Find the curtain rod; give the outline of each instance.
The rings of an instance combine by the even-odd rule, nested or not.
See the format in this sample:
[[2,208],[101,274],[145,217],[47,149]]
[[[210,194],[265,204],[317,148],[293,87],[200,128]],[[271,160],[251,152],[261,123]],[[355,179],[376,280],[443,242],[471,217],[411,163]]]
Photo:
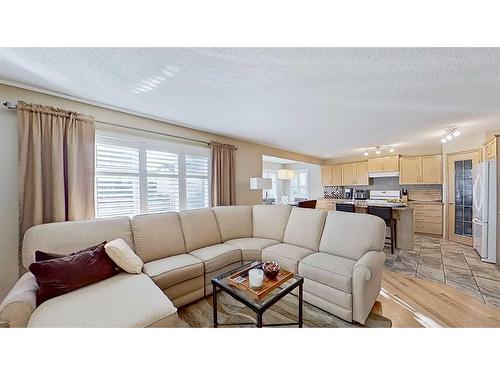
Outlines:
[[[131,130],[149,133],[168,137],[193,142],[204,144],[211,147],[211,142],[203,141],[196,139],[163,133],[154,131],[139,129],[130,126],[103,121],[97,120],[94,120],[99,123],[114,126]],[[16,110],[18,104],[6,101],[2,103],[7,109],[12,110]]]

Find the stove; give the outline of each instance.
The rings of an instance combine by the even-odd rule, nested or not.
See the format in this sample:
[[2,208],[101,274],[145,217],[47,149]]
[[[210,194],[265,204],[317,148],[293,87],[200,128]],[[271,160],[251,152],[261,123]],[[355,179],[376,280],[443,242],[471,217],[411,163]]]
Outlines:
[[401,199],[400,190],[370,190],[370,199],[366,200],[366,204],[369,205],[387,206],[394,207],[399,207],[406,205],[402,203],[390,203],[386,201],[393,199]]

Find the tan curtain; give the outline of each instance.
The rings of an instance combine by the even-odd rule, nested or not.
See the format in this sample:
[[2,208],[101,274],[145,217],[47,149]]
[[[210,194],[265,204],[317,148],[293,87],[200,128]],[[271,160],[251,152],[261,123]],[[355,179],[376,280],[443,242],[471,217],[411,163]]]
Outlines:
[[20,101],[17,110],[19,152],[18,157],[19,201],[19,219],[21,239],[25,231],[34,225],[51,222],[94,218],[95,123],[92,117],[56,108],[30,104]]
[[211,142],[212,152],[212,161],[211,194],[212,206],[236,205],[235,190],[235,155],[236,147],[231,145],[223,144],[216,142]]

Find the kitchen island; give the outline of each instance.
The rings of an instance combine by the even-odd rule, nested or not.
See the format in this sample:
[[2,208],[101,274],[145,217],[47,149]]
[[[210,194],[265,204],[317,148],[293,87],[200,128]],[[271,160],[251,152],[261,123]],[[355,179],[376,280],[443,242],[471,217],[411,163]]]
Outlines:
[[[396,221],[396,245],[397,249],[411,251],[414,249],[414,222],[413,207],[393,207],[393,216]],[[339,199],[329,199],[325,198],[317,201],[316,209],[335,210],[336,203],[345,203],[352,204],[353,200]],[[365,202],[361,200],[355,201],[355,213],[367,213],[367,206]]]

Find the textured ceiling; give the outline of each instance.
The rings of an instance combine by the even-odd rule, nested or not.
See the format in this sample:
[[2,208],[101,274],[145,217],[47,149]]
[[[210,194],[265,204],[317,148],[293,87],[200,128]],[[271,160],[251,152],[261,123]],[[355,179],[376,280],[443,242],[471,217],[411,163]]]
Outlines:
[[500,128],[500,49],[439,49],[325,48],[321,49],[295,48],[256,49],[238,48],[221,49],[161,48],[56,49],[2,48],[0,52],[0,79],[140,112],[187,126],[325,158],[358,156],[362,148],[391,144],[401,153],[420,151],[439,151],[442,129],[460,123],[464,136],[478,130]]

